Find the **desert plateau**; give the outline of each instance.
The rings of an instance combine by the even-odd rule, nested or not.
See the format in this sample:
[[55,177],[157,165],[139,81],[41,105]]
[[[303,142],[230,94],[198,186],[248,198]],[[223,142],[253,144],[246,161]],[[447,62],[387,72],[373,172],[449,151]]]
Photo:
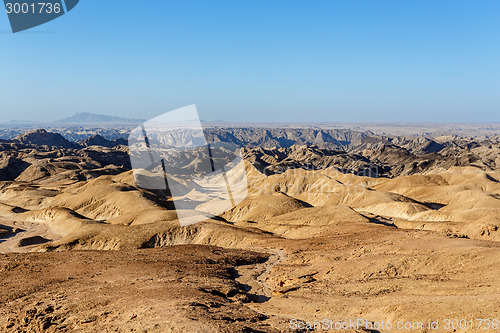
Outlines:
[[[128,130],[122,128],[92,131],[63,130],[1,130],[0,155],[0,332],[286,332],[326,331],[317,325],[327,319],[330,323],[363,320],[362,324],[329,331],[356,332],[497,332],[500,313],[500,137],[497,130],[480,129],[441,133],[434,127],[430,133],[406,133],[403,126],[396,131],[345,128],[210,126],[205,134],[214,142],[228,142],[239,147],[248,181],[248,196],[229,210],[194,225],[181,226],[169,191],[144,189],[136,184],[127,146]],[[446,327],[446,320],[466,320],[466,326]],[[192,159],[189,171],[196,172],[199,159]],[[438,321],[440,329],[433,329],[428,323]],[[182,140],[184,133],[178,131],[174,133]],[[390,322],[393,328],[379,325]],[[485,320],[481,328],[476,320]]]

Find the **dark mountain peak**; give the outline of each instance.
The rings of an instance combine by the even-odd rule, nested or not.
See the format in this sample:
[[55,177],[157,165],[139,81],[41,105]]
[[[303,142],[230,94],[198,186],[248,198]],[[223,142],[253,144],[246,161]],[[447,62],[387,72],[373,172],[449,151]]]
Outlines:
[[[23,137],[39,135],[50,135],[51,133],[44,129],[37,129],[30,131],[23,134],[18,137]],[[55,134],[57,133],[53,133],[51,134]]]
[[25,144],[55,147],[70,148],[78,148],[78,145],[67,140],[60,134],[48,131],[44,129],[35,129],[37,130],[30,131],[20,135],[13,139],[13,141]]
[[105,138],[98,134],[94,134],[94,135],[84,140],[79,141],[79,144],[83,146],[99,146],[111,148],[115,147],[119,145],[126,145],[127,143],[126,139],[119,138],[113,141],[111,141]]

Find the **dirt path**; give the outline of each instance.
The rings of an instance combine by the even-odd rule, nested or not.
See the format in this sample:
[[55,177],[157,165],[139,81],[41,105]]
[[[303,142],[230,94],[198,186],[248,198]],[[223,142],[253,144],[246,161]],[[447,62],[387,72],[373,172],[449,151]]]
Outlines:
[[250,250],[270,254],[268,260],[263,263],[254,265],[240,266],[238,267],[236,275],[236,281],[244,285],[246,290],[249,294],[251,300],[256,303],[261,303],[265,302],[271,298],[273,293],[273,287],[268,284],[266,280],[272,269],[276,265],[286,260],[286,256],[281,250],[271,249],[253,248]]

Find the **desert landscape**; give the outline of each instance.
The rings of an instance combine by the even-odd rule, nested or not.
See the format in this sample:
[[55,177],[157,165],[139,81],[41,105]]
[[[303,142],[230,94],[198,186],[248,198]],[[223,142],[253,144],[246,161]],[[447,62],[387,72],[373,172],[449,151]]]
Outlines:
[[[407,124],[383,130],[377,125],[354,128],[347,126],[246,126],[212,125],[205,129],[210,142],[227,142],[239,147],[248,181],[248,196],[229,210],[197,224],[181,226],[169,191],[145,189],[136,184],[127,146],[128,125],[97,130],[87,127],[75,130],[63,124],[56,129],[0,129],[0,301],[0,330],[7,332],[286,332],[324,331],[313,324],[326,319],[335,322],[363,319],[360,325],[337,330],[345,332],[495,332],[499,327],[479,327],[477,320],[500,320],[500,130],[496,127],[470,126],[456,132],[453,127],[408,129]],[[446,327],[446,320],[466,320],[466,326]],[[406,327],[381,327],[380,322],[405,323]],[[189,171],[196,172],[198,159],[192,160]],[[439,322],[439,330],[428,326],[428,321]],[[172,135],[182,138],[186,134],[179,130]]]
[[293,1],[156,1],[4,0],[5,13],[0,14],[1,65],[0,116],[0,333],[282,333],[329,332],[352,333],[500,333],[500,1]]

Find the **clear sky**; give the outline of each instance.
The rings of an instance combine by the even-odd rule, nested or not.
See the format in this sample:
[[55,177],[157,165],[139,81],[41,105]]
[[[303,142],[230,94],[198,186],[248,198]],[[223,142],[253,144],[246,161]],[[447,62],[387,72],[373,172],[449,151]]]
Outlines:
[[343,121],[370,121],[500,122],[500,0],[383,1],[361,0],[243,1],[81,0],[79,5],[61,18],[26,32],[11,34],[6,13],[0,11],[0,122],[14,119],[55,120],[81,111],[136,118],[149,118],[182,106],[196,104],[202,118],[207,120],[296,122]]

